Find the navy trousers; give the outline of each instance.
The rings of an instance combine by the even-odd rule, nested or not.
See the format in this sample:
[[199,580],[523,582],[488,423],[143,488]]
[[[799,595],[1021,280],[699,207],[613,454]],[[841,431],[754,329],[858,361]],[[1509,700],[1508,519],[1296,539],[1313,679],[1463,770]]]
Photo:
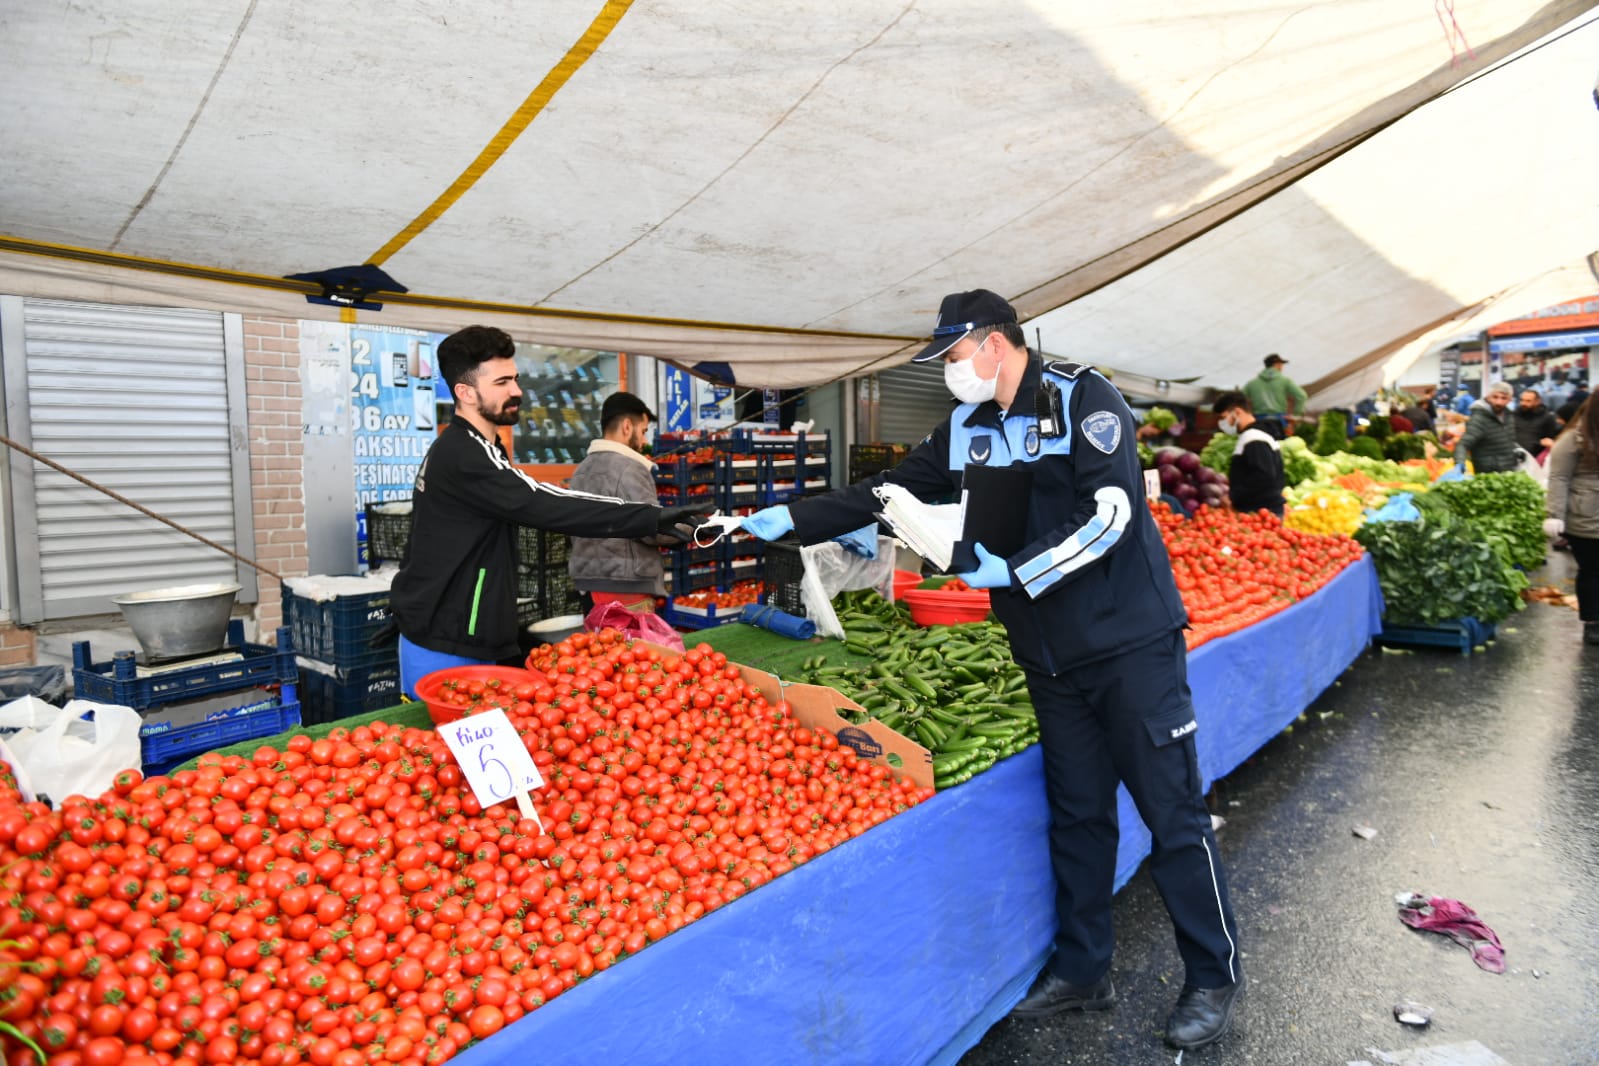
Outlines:
[[1223,869],[1202,792],[1194,738],[1196,727],[1187,676],[1186,650],[1181,630],[1176,630],[1148,645],[1052,677],[1028,672],[1028,684],[1040,726],[1047,797],[1051,816],[1050,850],[1057,888],[1058,929],[1050,968],[1057,976],[1077,984],[1094,983],[1109,970],[1113,949],[1112,900],[1118,840],[1116,785],[1124,782],[1154,840],[1149,869],[1173,922],[1187,983],[1207,989],[1239,981],[1238,937]]

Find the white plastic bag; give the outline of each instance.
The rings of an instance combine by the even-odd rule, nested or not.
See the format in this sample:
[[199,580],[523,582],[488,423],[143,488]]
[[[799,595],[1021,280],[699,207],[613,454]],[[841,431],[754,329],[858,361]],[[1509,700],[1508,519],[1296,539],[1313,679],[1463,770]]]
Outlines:
[[[139,766],[141,761],[140,732],[142,718],[133,708],[74,699],[60,710],[36,700],[25,712],[36,727],[23,729],[7,740],[11,750],[25,771],[35,791],[57,801],[73,793],[93,797],[111,787],[117,772]],[[0,721],[12,720],[14,707],[20,700],[0,708]],[[93,721],[83,717],[93,711]]]
[[846,550],[839,544],[831,542],[801,548],[804,573],[801,583],[801,596],[808,618],[814,622],[820,635],[842,639],[845,633],[831,605],[831,598],[841,591],[874,587],[886,598],[891,598],[895,553],[893,539],[879,536],[877,559],[867,559]]
[[1529,475],[1541,485],[1546,486],[1548,477],[1548,469],[1535,455],[1518,448],[1518,454],[1521,459],[1519,470]]

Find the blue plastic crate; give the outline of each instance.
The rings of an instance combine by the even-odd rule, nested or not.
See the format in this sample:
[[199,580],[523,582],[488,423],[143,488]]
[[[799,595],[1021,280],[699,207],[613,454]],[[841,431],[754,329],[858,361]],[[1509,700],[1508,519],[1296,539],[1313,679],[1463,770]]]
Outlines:
[[229,624],[225,651],[237,653],[239,657],[230,661],[187,666],[177,665],[140,677],[133,650],[117,651],[110,662],[95,663],[88,640],[73,643],[74,690],[77,697],[126,706],[142,711],[156,705],[236,690],[245,687],[295,683],[297,679],[294,644],[289,626],[277,629],[277,646],[249,644],[244,641],[242,621],[234,618]]
[[714,483],[718,478],[718,464],[714,462],[691,462],[685,458],[664,456],[656,461],[655,480],[658,488],[684,489],[690,486]]
[[148,774],[161,773],[198,755],[238,742],[273,736],[301,723],[300,707],[295,685],[291,683],[283,685],[280,704],[241,715],[228,716],[141,736],[141,755],[144,772]]
[[300,694],[306,724],[321,724],[393,706],[401,702],[400,675],[397,657],[393,652],[386,661],[349,669],[335,669],[329,673],[303,662],[300,674]]
[[1449,648],[1469,656],[1475,648],[1493,639],[1496,634],[1496,624],[1482,622],[1474,618],[1468,617],[1429,625],[1399,625],[1385,624],[1377,639],[1383,643],[1404,646],[1425,646]]
[[662,618],[670,625],[678,629],[699,630],[736,622],[740,619],[743,610],[742,606],[719,609],[713,605],[707,608],[677,607],[669,597],[667,603],[660,613]]
[[389,625],[392,618],[387,590],[338,596],[328,600],[317,600],[296,594],[286,583],[282,588],[283,621],[292,630],[295,648],[302,655],[342,667],[352,668],[380,661],[395,654],[394,646],[373,649],[371,640]]
[[725,566],[714,556],[711,561],[690,566],[679,561],[673,561],[671,588],[676,595],[715,587],[723,582]]

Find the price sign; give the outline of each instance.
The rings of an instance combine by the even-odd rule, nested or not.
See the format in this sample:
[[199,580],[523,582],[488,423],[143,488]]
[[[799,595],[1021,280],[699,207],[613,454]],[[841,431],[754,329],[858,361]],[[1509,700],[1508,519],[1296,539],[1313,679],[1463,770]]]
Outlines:
[[454,754],[476,798],[484,809],[515,797],[523,816],[535,817],[528,792],[543,785],[543,780],[521,739],[502,710],[492,709],[438,727],[438,732]]
[[1157,470],[1145,470],[1143,473],[1146,495],[1151,499],[1157,498],[1161,493],[1161,483]]

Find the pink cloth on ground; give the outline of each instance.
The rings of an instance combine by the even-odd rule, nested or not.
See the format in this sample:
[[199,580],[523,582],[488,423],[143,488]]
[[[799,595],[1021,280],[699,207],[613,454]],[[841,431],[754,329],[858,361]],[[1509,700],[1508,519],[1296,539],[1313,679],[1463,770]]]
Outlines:
[[1399,901],[1399,919],[1413,929],[1435,932],[1445,935],[1470,950],[1474,961],[1480,968],[1495,973],[1505,972],[1504,950],[1496,934],[1469,906],[1458,900],[1439,897],[1424,897],[1416,894]]

